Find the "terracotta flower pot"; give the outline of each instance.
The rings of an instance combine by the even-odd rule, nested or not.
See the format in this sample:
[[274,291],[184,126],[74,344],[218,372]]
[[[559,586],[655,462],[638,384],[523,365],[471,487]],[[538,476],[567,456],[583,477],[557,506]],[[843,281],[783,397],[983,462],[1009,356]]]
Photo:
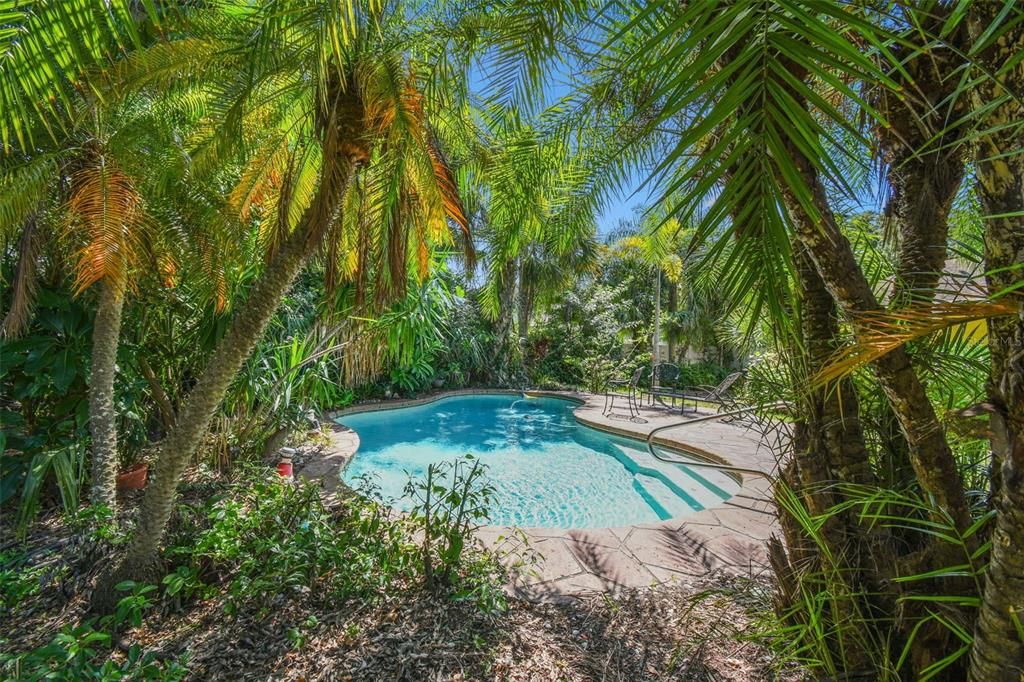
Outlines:
[[116,479],[116,486],[118,490],[140,490],[144,488],[147,482],[148,464],[144,462],[140,462],[133,465],[123,472],[118,475]]

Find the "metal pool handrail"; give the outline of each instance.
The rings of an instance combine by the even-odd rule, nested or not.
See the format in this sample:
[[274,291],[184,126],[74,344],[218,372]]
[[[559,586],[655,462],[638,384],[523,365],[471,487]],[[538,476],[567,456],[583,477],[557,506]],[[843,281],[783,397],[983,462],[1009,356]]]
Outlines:
[[[679,464],[696,467],[702,467],[761,476],[771,481],[772,475],[760,470],[708,462],[683,461],[666,457],[657,453],[654,448],[653,437],[658,433],[665,430],[689,425],[718,420],[722,418],[744,414],[759,409],[759,405],[742,408],[696,418],[657,427],[648,433],[646,440],[647,447],[651,455],[660,461],[672,464]],[[780,402],[765,406],[768,409],[780,409],[786,407],[786,403]]]

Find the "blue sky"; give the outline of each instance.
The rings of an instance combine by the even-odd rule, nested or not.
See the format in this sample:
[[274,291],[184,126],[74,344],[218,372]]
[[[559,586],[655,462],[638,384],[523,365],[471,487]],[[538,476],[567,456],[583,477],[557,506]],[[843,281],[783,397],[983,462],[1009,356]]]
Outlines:
[[623,219],[631,219],[635,214],[636,209],[643,207],[642,201],[634,197],[630,200],[621,200],[615,199],[613,204],[600,214],[597,220],[598,234],[601,238],[615,229]]
[[620,191],[606,198],[606,207],[597,217],[598,236],[603,236],[618,227],[621,220],[634,218],[639,210],[647,209],[651,198],[648,189],[642,187],[647,175],[638,168],[629,179],[627,186]]

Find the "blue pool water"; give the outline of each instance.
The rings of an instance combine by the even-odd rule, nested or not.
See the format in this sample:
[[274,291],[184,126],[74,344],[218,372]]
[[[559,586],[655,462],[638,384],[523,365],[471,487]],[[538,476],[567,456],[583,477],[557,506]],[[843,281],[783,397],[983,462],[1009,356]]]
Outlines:
[[488,466],[487,477],[497,492],[490,513],[490,524],[529,527],[583,528],[612,527],[679,517],[720,503],[737,492],[739,483],[720,471],[662,463],[649,455],[643,442],[613,436],[578,424],[573,417],[574,402],[552,398],[527,398],[507,393],[451,397],[413,407],[346,415],[337,420],[358,433],[360,448],[341,476],[353,486],[366,474],[380,486],[383,497],[396,507],[407,510],[412,502],[401,495],[409,476],[423,477],[429,464],[472,454]]

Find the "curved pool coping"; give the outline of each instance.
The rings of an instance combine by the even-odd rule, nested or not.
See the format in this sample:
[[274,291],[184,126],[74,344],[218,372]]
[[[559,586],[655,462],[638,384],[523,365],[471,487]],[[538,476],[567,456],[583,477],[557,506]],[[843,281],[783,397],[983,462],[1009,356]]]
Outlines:
[[[553,599],[675,582],[687,582],[714,571],[751,577],[767,569],[766,542],[773,535],[779,535],[768,478],[749,474],[738,474],[739,491],[721,504],[677,518],[651,523],[609,528],[585,529],[482,527],[476,535],[483,545],[495,549],[506,562],[519,568],[510,589],[528,599]],[[341,485],[340,472],[359,448],[358,434],[335,421],[345,415],[418,406],[451,397],[486,394],[522,394],[563,399],[577,403],[572,415],[580,424],[612,434],[644,441],[652,428],[682,420],[678,415],[667,415],[664,410],[643,407],[641,414],[646,424],[603,415],[603,396],[566,391],[491,389],[463,389],[435,393],[421,398],[365,403],[325,414],[331,423],[330,444],[317,466],[305,468],[298,473],[308,478],[322,478],[329,489]],[[713,421],[661,432],[653,442],[691,457],[771,474],[776,467],[776,457],[757,431],[741,426]],[[527,560],[536,553],[544,558],[538,562]]]

